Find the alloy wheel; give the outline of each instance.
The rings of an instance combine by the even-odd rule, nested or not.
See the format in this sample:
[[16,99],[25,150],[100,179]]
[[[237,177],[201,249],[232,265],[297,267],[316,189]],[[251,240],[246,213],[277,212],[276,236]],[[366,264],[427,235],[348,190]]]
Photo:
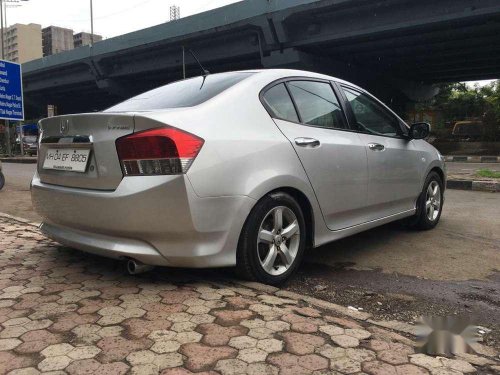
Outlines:
[[438,182],[434,180],[430,182],[427,189],[426,196],[426,202],[425,209],[426,207],[427,218],[431,221],[435,221],[438,217],[440,212],[441,206],[441,196],[440,187]]
[[263,219],[258,232],[257,246],[258,256],[262,269],[269,274],[275,276],[285,273],[293,264],[297,256],[300,243],[300,230],[298,221],[294,212],[289,208],[285,206],[278,206],[270,210]]

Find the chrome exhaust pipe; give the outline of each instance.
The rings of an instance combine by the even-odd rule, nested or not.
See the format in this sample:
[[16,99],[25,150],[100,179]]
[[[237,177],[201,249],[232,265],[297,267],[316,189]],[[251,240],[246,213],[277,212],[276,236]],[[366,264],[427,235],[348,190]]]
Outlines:
[[150,265],[146,265],[137,261],[133,259],[129,259],[126,264],[126,266],[127,270],[130,275],[142,274],[141,273],[147,272],[155,268],[155,267]]

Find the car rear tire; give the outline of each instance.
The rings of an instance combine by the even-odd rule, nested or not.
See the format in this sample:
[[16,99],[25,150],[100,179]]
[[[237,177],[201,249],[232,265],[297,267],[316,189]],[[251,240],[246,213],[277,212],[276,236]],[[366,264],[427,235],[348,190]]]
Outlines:
[[5,178],[2,172],[0,170],[0,191],[4,186],[5,182]]
[[433,229],[438,223],[442,212],[443,202],[443,181],[437,172],[430,172],[426,179],[422,192],[417,202],[417,213],[408,221],[409,227],[420,230],[426,230]]
[[254,207],[248,217],[241,233],[237,253],[237,267],[238,276],[268,284],[275,285],[282,283],[295,272],[301,261],[306,244],[306,228],[303,213],[297,201],[291,196],[283,192],[275,192],[264,197]]

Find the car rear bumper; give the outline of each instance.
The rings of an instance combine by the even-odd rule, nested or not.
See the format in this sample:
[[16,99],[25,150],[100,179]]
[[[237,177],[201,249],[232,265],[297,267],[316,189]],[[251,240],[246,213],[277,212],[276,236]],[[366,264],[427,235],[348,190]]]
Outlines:
[[82,250],[94,254],[116,259],[133,258],[145,264],[154,265],[161,265],[168,266],[169,264],[165,258],[159,251],[149,244],[145,242],[133,239],[110,236],[100,234],[81,231],[66,227],[45,223],[40,224],[41,231],[48,237],[64,245]]
[[248,214],[255,203],[254,199],[244,196],[231,196],[202,198],[197,196],[186,176],[125,177],[115,191],[101,191],[64,187],[42,183],[36,174],[32,182],[32,199],[35,210],[44,218],[41,229],[47,236],[62,244],[99,255],[114,258],[133,258],[146,264],[182,267],[216,267],[231,266],[236,263],[236,249],[241,229]]

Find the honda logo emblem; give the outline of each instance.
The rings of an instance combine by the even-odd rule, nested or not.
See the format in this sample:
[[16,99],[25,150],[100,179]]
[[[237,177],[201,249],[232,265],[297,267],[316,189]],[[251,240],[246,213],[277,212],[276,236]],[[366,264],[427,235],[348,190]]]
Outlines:
[[69,130],[69,120],[67,119],[62,119],[60,123],[60,133],[63,134],[67,134]]

